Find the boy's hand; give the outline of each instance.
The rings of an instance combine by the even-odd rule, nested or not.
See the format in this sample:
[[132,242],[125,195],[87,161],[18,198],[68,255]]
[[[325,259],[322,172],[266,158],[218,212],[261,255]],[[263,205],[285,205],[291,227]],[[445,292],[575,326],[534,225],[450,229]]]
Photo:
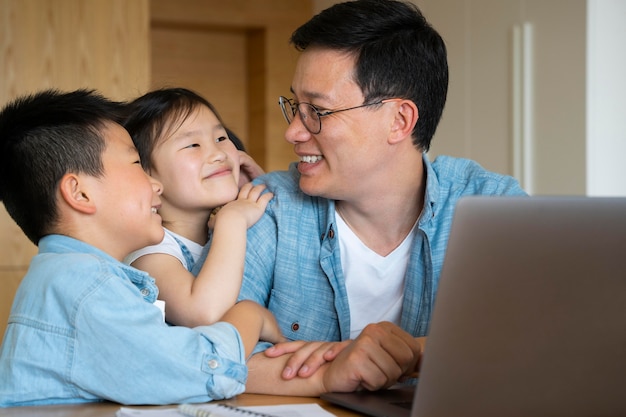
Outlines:
[[286,354],[293,353],[288,360],[284,369],[281,375],[283,379],[289,380],[297,376],[306,378],[312,375],[325,363],[333,360],[351,341],[350,340],[341,342],[314,342],[296,341],[277,344],[269,348],[264,352],[267,357],[277,357]]

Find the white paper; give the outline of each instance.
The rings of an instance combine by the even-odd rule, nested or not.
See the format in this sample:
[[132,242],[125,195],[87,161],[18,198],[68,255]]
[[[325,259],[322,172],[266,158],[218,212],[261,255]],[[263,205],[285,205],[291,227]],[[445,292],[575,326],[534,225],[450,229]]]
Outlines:
[[[335,415],[323,409],[319,404],[313,403],[305,404],[289,404],[258,406],[243,406],[237,407],[238,409],[270,416],[275,417],[336,417]],[[172,408],[141,408],[121,407],[116,414],[117,417],[179,417],[187,415],[179,411],[178,407]],[[195,404],[186,406],[195,410],[198,417],[231,417],[252,416],[255,414],[243,414],[239,411],[221,406],[218,404]],[[187,414],[192,416],[195,414]]]

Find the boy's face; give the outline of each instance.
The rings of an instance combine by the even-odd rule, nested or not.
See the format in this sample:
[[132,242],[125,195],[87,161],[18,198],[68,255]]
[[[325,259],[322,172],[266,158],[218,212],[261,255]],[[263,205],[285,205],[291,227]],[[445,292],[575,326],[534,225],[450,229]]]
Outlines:
[[161,184],[148,176],[142,168],[138,153],[127,131],[119,125],[110,123],[104,132],[106,148],[102,155],[104,174],[102,178],[98,178],[99,185],[96,189],[97,197],[97,213],[102,234],[100,247],[105,241],[109,248],[103,248],[109,253],[119,259],[140,248],[159,243],[162,239],[164,233],[161,222],[161,218],[157,211],[161,204],[160,200]]

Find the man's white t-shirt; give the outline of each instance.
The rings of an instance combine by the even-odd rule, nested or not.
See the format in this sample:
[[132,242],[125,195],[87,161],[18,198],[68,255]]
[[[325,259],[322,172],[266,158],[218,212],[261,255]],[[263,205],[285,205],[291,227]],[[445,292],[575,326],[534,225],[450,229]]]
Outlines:
[[350,313],[350,338],[355,339],[367,324],[383,321],[389,321],[399,326],[402,308],[405,275],[410,256],[410,252],[415,231],[415,226],[400,245],[392,252],[386,256],[382,256],[368,248],[348,226],[337,212],[336,218],[339,240],[342,266],[349,303]]

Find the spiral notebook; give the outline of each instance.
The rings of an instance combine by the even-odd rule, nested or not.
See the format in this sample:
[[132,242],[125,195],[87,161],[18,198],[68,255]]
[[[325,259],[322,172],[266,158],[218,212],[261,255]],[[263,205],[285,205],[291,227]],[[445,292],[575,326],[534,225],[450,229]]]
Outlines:
[[116,417],[334,417],[334,415],[315,403],[299,404],[289,404],[258,406],[243,406],[237,407],[222,403],[210,403],[206,404],[183,404],[176,407],[142,408],[121,407],[116,413]]
[[268,406],[258,406],[236,407],[226,404],[207,404],[203,405],[185,404],[178,407],[179,412],[186,417],[334,417],[334,415],[328,412],[318,405],[314,403],[308,404],[295,404]]

